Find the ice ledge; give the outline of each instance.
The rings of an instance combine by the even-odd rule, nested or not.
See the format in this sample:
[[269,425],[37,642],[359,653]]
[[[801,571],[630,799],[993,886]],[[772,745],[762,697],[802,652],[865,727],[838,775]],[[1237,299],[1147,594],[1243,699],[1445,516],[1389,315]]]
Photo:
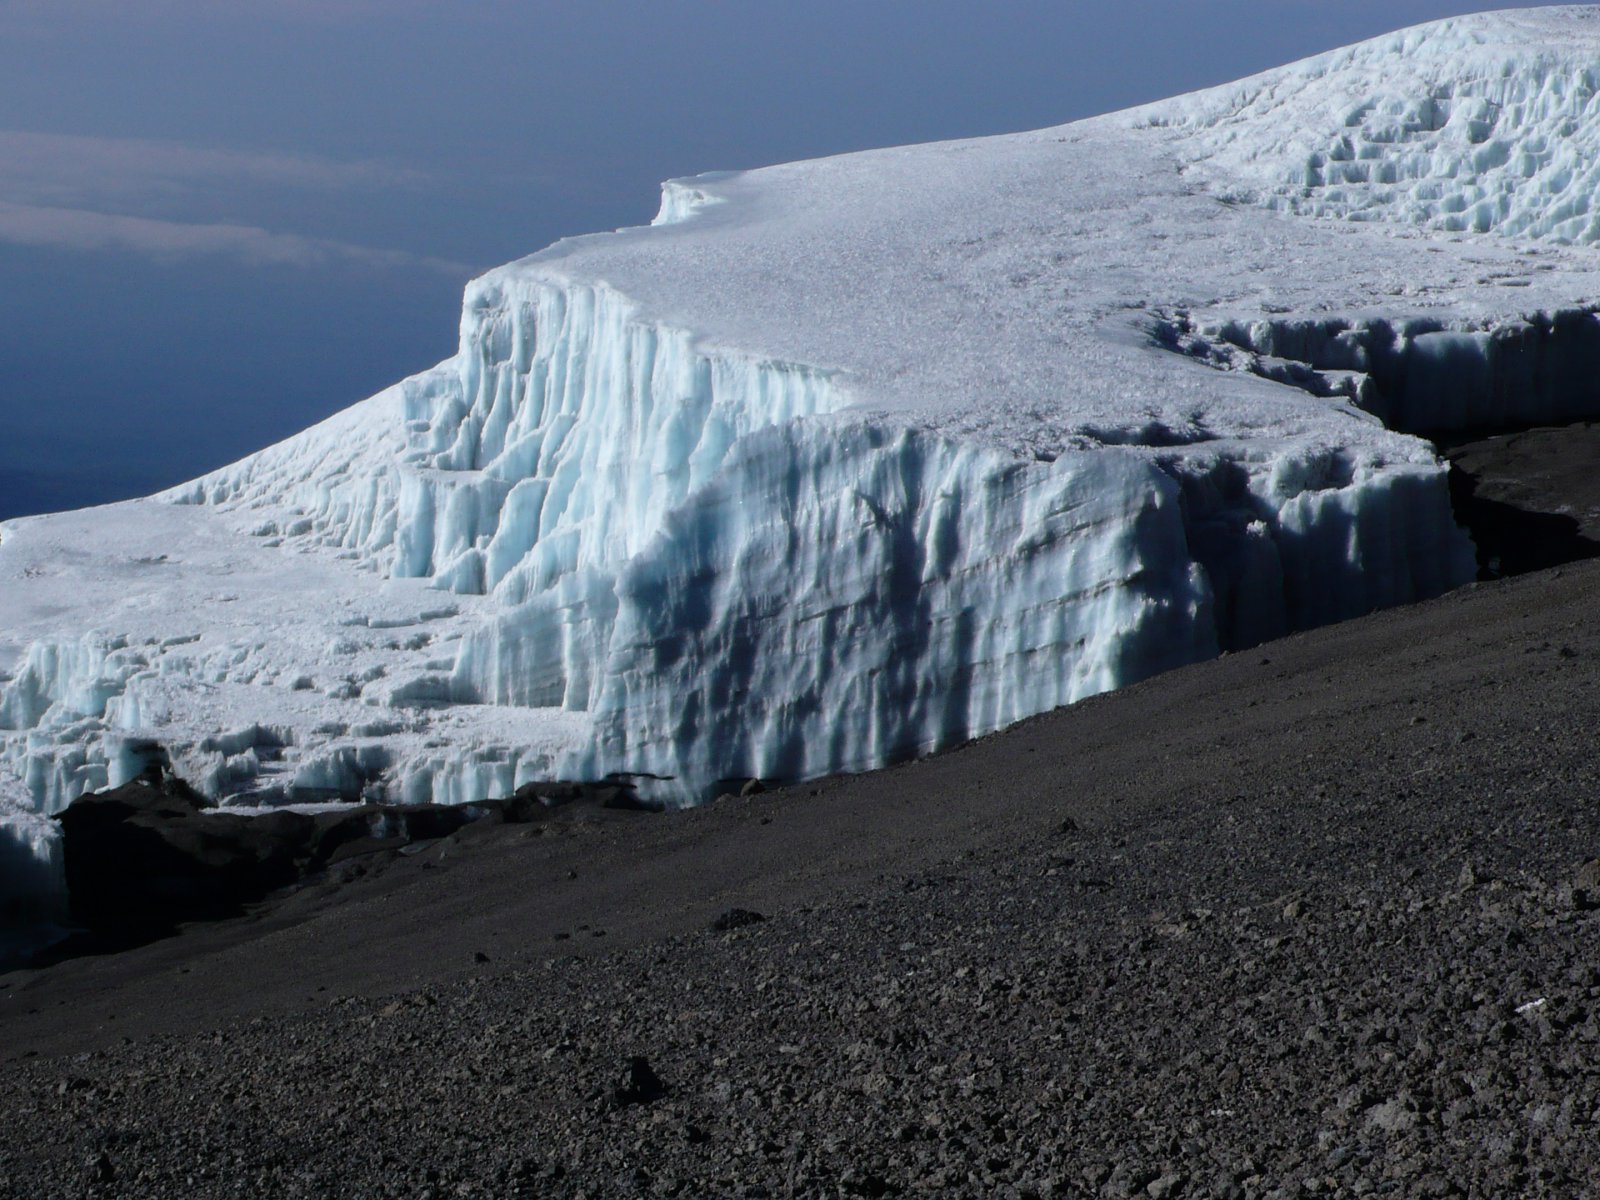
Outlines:
[[711,206],[723,202],[725,198],[713,190],[716,184],[736,177],[737,172],[715,171],[663,182],[660,208],[650,224],[655,227],[682,223]]
[[1531,311],[1490,320],[1467,318],[1298,315],[1233,317],[1215,313],[1196,318],[1184,313],[1153,313],[1152,330],[1157,343],[1218,369],[1248,374],[1297,388],[1324,399],[1341,401],[1392,429],[1426,435],[1569,422],[1595,416],[1600,406],[1600,304],[1587,304],[1553,311]]

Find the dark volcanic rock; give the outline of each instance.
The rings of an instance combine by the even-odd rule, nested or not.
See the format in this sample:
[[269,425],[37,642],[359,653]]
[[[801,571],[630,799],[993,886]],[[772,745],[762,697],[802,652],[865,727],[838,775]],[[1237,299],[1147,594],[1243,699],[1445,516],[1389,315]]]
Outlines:
[[595,782],[536,782],[523,785],[508,799],[484,801],[485,807],[498,808],[507,823],[524,823],[545,819],[552,811],[573,804],[586,804],[609,810],[644,812],[658,812],[660,808],[640,798],[634,785],[626,779],[613,778]]
[[642,1056],[632,1056],[622,1074],[621,1081],[613,1088],[613,1100],[620,1107],[650,1103],[666,1095],[667,1089],[652,1067],[648,1059]]
[[82,797],[57,816],[64,833],[64,863],[73,920],[99,938],[114,944],[135,942],[166,933],[180,920],[236,915],[243,905],[293,881],[301,870],[296,860],[314,826],[310,818],[285,812],[263,823],[210,810],[204,798],[180,781],[153,771],[121,787]]
[[523,824],[548,818],[552,811],[572,804],[631,811],[650,811],[626,781],[528,784],[510,798],[465,805],[367,805],[310,815],[283,810],[252,817],[217,808],[187,784],[154,764],[142,776],[118,788],[82,796],[57,816],[64,833],[64,862],[73,920],[87,935],[53,947],[46,953],[51,962],[84,951],[134,945],[169,934],[182,922],[231,918],[273,893],[352,858],[407,849],[447,837],[474,822]]
[[1524,573],[1600,555],[1600,477],[1592,468],[1600,443],[1600,423],[1582,422],[1565,426],[1522,429],[1470,440],[1456,439],[1445,448],[1452,465],[1450,485],[1457,520],[1472,533],[1483,579]]
[[712,931],[725,932],[763,922],[766,918],[761,913],[741,908],[730,908],[717,916],[711,923]]

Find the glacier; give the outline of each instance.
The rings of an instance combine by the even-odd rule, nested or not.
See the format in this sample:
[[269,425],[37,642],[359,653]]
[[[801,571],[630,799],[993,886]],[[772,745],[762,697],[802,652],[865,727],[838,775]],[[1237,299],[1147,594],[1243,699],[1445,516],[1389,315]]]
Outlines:
[[955,744],[1059,705],[1286,633],[1440,593],[1473,577],[1473,547],[1452,518],[1444,466],[1422,434],[1600,413],[1600,213],[1589,213],[1600,154],[1600,16],[1583,7],[1484,14],[1421,26],[1200,93],[1036,132],[882,150],[668,182],[651,225],[566,240],[468,284],[455,356],[273,447],[145,501],[0,523],[0,911],[10,921],[60,918],[60,846],[49,816],[82,792],[130,780],[156,756],[219,802],[246,807],[337,798],[466,803],[539,779],[627,774],[664,804],[692,804],[743,778],[791,780],[874,767]]

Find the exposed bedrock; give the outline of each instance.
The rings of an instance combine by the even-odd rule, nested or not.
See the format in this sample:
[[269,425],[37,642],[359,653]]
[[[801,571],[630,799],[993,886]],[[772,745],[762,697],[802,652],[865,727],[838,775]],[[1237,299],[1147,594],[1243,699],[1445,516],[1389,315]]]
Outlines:
[[61,828],[60,857],[68,899],[66,912],[76,936],[45,951],[52,958],[125,947],[171,934],[181,922],[233,917],[275,892],[319,877],[337,882],[330,868],[363,872],[380,867],[387,857],[457,833],[468,825],[541,825],[566,806],[641,811],[644,807],[627,781],[529,783],[514,795],[466,805],[368,805],[311,813],[289,810],[249,816],[217,808],[186,783],[155,768],[116,788],[81,796],[53,819]]
[[1489,579],[1547,568],[1600,555],[1600,477],[1594,466],[1600,459],[1600,424],[1581,422],[1569,425],[1530,428],[1486,436],[1471,436],[1442,443],[1452,466],[1450,481],[1458,519],[1471,531],[1477,551],[1480,578]]

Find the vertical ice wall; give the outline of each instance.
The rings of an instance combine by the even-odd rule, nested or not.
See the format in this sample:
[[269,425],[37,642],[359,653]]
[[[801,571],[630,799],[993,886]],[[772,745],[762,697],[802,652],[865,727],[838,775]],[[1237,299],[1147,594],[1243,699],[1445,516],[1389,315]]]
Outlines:
[[428,431],[434,495],[499,483],[488,530],[438,518],[437,501],[401,516],[431,553],[400,557],[400,572],[430,572],[453,588],[477,579],[505,609],[465,639],[451,691],[457,702],[565,707],[592,713],[597,737],[567,764],[578,775],[620,770],[669,777],[656,788],[667,799],[698,800],[721,778],[748,775],[790,778],[868,767],[979,735],[1031,714],[1230,647],[1443,591],[1471,577],[1471,551],[1452,521],[1442,467],[1365,461],[1336,449],[1275,448],[1250,465],[1231,450],[1170,455],[1135,447],[1032,461],[882,419],[823,417],[844,404],[828,376],[791,365],[700,353],[685,334],[640,322],[604,291],[491,278],[470,300],[462,337],[462,400],[437,416]]
[[699,799],[720,778],[748,775],[788,778],[864,768],[949,745],[1084,695],[1214,652],[1205,585],[1187,556],[1176,486],[1157,467],[1131,453],[1079,455],[1052,464],[1024,463],[995,450],[859,422],[811,422],[779,426],[739,442],[720,476],[671,512],[656,537],[602,588],[572,589],[509,613],[463,649],[462,685],[495,702],[522,702],[530,688],[582,665],[599,736],[578,767],[589,772],[621,768],[673,777],[663,795]]
[[550,283],[508,270],[491,274],[468,288],[462,331],[460,403],[441,406],[426,432],[426,464],[457,477],[466,472],[490,498],[470,505],[459,500],[460,484],[427,481],[438,490],[426,503],[401,519],[405,547],[397,572],[474,582],[514,605],[578,571],[613,573],[651,539],[667,512],[716,475],[733,444],[758,429],[806,418],[844,405],[824,371],[729,353],[701,353],[686,332],[638,319],[627,301],[601,286]]
[[[15,790],[10,797],[12,809],[55,812],[81,792],[120,784],[139,772],[140,766],[130,764],[122,741],[114,732],[117,706],[134,676],[150,668],[151,656],[125,638],[94,632],[74,636],[41,640],[30,645],[15,678],[0,689],[0,762]],[[36,840],[39,834],[32,826],[28,838]],[[9,738],[3,731],[19,731]]]
[[1394,429],[1427,434],[1575,421],[1600,414],[1600,309],[1576,307],[1485,322],[1447,321],[1436,318],[1266,318],[1198,322],[1193,333],[1217,347],[1240,349],[1256,357],[1225,364],[1286,381],[1323,395],[1344,395]]
[[1164,464],[1180,487],[1187,551],[1201,567],[1211,594],[1216,643],[1223,650],[1239,649],[1288,633],[1358,616],[1388,606],[1434,596],[1470,580],[1475,570],[1471,543],[1454,522],[1444,467],[1421,463],[1374,463],[1340,448],[1299,447],[1255,463],[1227,454],[1187,456]]
[[[659,776],[662,799],[698,800],[729,776],[792,778],[864,768],[952,744],[1069,701],[1274,635],[1437,593],[1471,577],[1471,551],[1451,520],[1442,467],[1381,461],[1333,446],[1110,447],[1037,461],[881,418],[838,414],[848,400],[825,371],[703,350],[686,333],[643,321],[614,293],[502,271],[469,289],[457,358],[302,436],[181,489],[173,498],[261,516],[258,537],[333,552],[380,573],[494,601],[465,628],[451,668],[390,677],[366,702],[566,709],[593,717],[590,735],[556,761],[563,773],[643,772]],[[297,679],[290,663],[263,670],[260,651],[193,656],[96,635],[37,644],[0,696],[0,727],[33,732],[7,741],[7,754],[44,810],[114,778],[124,738],[137,732],[147,679],[200,669],[211,683]],[[390,795],[470,800],[473,787],[513,787],[525,770],[501,751],[401,753],[341,743],[323,730],[280,729],[278,743],[301,742],[300,778],[321,789],[385,778]],[[228,758],[203,738],[194,751],[219,787],[260,767],[247,746]],[[1264,353],[1291,335],[1258,331]]]
[[[714,479],[731,448],[755,430],[806,418],[843,403],[823,371],[748,357],[702,354],[686,333],[636,320],[628,303],[600,286],[560,287],[504,272],[469,287],[458,356],[288,441],[167,494],[167,500],[231,513],[267,547],[335,557],[392,579],[420,578],[443,590],[489,597],[488,612],[545,606],[563,595],[609,595],[616,577],[687,495]],[[162,680],[189,674],[214,685],[308,688],[356,644],[339,628],[366,617],[338,609],[309,615],[334,627],[298,661],[275,661],[288,648],[249,644],[170,647],[160,640],[78,631],[34,643],[0,694],[0,759],[28,788],[35,809],[54,812],[82,791],[115,783],[120,741],[161,712]],[[435,737],[402,752],[347,744],[366,725],[328,714],[280,723],[271,750],[293,747],[298,766],[284,775],[283,787],[356,788],[382,775],[390,793],[413,799],[475,799],[478,785],[508,791],[536,771],[549,775],[551,757],[453,733],[454,748]],[[508,658],[492,687],[464,691],[427,635],[390,641],[395,652],[326,694],[405,709],[473,700],[485,691],[517,706],[583,709],[608,662],[605,645],[573,641],[553,679],[543,680]],[[158,734],[192,743],[175,749],[196,783],[226,793],[253,786],[261,764],[252,745],[218,750],[213,729],[187,730],[181,723]],[[443,598],[428,617],[456,618],[456,608]]]
[[353,552],[396,577],[433,579],[440,588],[518,603],[577,571],[613,572],[652,536],[665,512],[714,475],[732,444],[754,430],[843,406],[826,371],[729,353],[702,354],[687,332],[638,319],[630,302],[600,285],[556,284],[507,267],[472,282],[466,291],[458,356],[301,436],[168,493],[178,501],[236,508],[288,503],[299,523],[267,522],[267,535],[311,535],[324,545]]
[[[572,764],[577,773],[628,770],[672,777],[663,794],[696,799],[719,778],[753,774],[789,778],[867,767],[976,736],[1036,712],[1241,644],[1440,592],[1471,577],[1471,552],[1450,514],[1442,467],[1364,463],[1343,451],[1279,448],[1250,467],[1232,451],[1165,456],[1136,448],[1067,455],[1047,464],[889,424],[840,419],[783,420],[801,406],[787,405],[767,427],[717,441],[716,469],[694,472],[646,504],[611,506],[559,569],[519,570],[509,611],[467,638],[455,671],[458,699],[499,704],[558,704],[593,712],[599,736]],[[639,463],[683,463],[686,438],[605,446],[595,456],[620,497],[647,486],[629,477]],[[603,427],[633,431],[668,391],[657,383],[587,393]],[[714,396],[753,396],[757,415],[773,412],[784,369],[742,365]],[[478,395],[518,395],[518,355],[500,352]],[[676,347],[677,379],[728,378],[715,362],[689,365]],[[646,347],[660,372],[662,336],[634,333],[613,343]],[[695,399],[693,427],[703,444],[704,386],[678,387]],[[573,372],[580,354],[556,355]]]

